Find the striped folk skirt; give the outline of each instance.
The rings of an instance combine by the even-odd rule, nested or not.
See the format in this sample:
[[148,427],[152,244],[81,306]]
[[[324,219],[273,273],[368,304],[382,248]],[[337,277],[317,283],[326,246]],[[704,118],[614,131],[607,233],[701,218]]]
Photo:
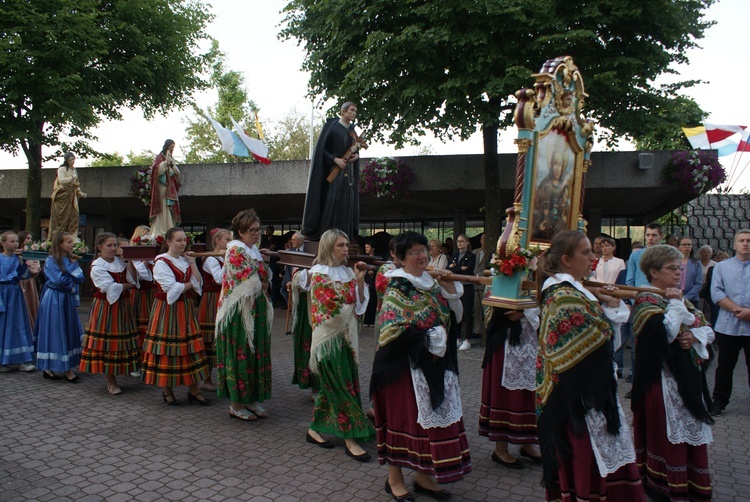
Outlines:
[[402,378],[376,392],[373,398],[377,439],[378,459],[380,463],[403,467],[434,476],[438,483],[451,483],[463,479],[472,469],[468,443],[462,419],[448,427],[423,429],[417,422],[418,411],[412,382],[411,373],[406,373]]
[[[572,502],[581,500],[607,502],[646,502],[646,496],[636,464],[630,463],[621,467],[613,473],[609,474],[605,477],[601,477],[597,462],[591,445],[591,441],[588,431],[585,427],[580,438],[568,426],[567,433],[571,446],[571,455],[566,461],[558,458],[559,463],[555,486],[546,488],[546,501],[555,501]],[[620,427],[627,427],[627,423],[622,423]]]
[[538,444],[537,423],[535,409],[535,395],[533,390],[510,390],[502,386],[505,355],[505,343],[495,353],[483,371],[481,402],[479,417],[479,435],[486,437],[493,442],[506,442],[514,444]]
[[666,416],[662,391],[661,378],[649,388],[639,407],[634,407],[633,412],[634,439],[636,459],[647,493],[656,500],[689,501],[712,500],[712,489],[709,471],[707,445],[693,446],[687,443],[673,444],[667,439]]
[[211,367],[216,367],[215,332],[215,323],[220,291],[204,292],[200,303],[198,315],[198,320],[200,327],[200,331],[203,338],[206,354]]
[[145,338],[145,334],[148,327],[154,296],[154,288],[132,289],[131,303],[132,303],[138,326],[137,344],[139,351],[142,349]]
[[192,385],[205,379],[208,374],[205,350],[198,323],[196,310],[193,300],[182,296],[170,306],[165,300],[155,299],[152,308],[152,315],[147,329],[143,350],[143,382],[160,387],[171,387],[183,385]]
[[105,298],[94,298],[92,303],[88,320],[84,330],[80,368],[80,372],[101,373],[107,375],[117,375],[128,374],[137,370],[139,354],[136,343],[137,327],[135,316],[129,299],[122,297],[111,305]]

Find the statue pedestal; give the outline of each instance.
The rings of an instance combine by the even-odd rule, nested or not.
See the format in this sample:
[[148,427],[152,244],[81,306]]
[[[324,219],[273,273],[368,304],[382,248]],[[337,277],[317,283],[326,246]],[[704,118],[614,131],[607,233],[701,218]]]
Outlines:
[[120,247],[123,251],[123,258],[127,260],[153,260],[159,253],[160,246],[152,245],[124,245]]
[[483,305],[507,309],[518,310],[536,307],[536,302],[531,295],[533,291],[521,288],[529,284],[525,284],[528,276],[527,272],[516,271],[512,276],[501,274],[493,276],[491,294],[483,299]]

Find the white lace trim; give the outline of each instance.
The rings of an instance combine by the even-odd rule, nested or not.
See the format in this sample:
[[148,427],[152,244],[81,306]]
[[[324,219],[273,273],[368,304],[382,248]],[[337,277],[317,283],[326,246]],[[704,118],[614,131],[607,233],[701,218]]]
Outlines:
[[685,443],[695,446],[710,444],[713,440],[711,426],[695,418],[686,408],[679,394],[677,382],[667,368],[663,368],[661,375],[662,392],[665,410],[667,437],[670,443],[675,444]]
[[444,380],[444,399],[441,405],[433,411],[430,398],[429,386],[420,368],[411,368],[411,374],[418,412],[417,421],[424,429],[446,427],[457,422],[462,418],[462,408],[458,378],[456,374],[450,371],[445,371]]
[[505,354],[501,385],[510,390],[524,390],[533,391],[536,387],[536,362],[538,341],[536,331],[531,323],[525,318],[521,319],[522,329],[520,336],[520,343],[515,346],[511,345],[506,337],[505,344]]
[[589,410],[585,417],[590,437],[591,446],[595,456],[600,475],[603,478],[615,472],[623,466],[635,462],[635,452],[628,423],[623,412],[618,398],[617,402],[619,417],[621,425],[619,434],[615,435],[608,433],[606,419],[602,413],[593,409]]

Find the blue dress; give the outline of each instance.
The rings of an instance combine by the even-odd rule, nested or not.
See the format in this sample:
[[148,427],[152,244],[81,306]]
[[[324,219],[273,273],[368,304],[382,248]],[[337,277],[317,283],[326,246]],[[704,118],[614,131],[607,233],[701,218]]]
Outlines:
[[65,372],[78,367],[82,351],[81,341],[83,336],[83,329],[76,309],[79,305],[78,286],[84,282],[85,276],[77,262],[71,262],[67,256],[61,259],[62,267],[50,256],[45,262],[44,273],[47,280],[44,287],[34,334],[37,344],[37,369]]
[[0,253],[0,366],[32,362],[34,350],[30,323],[23,293],[18,281],[31,277],[31,273],[25,263],[15,255],[10,256]]

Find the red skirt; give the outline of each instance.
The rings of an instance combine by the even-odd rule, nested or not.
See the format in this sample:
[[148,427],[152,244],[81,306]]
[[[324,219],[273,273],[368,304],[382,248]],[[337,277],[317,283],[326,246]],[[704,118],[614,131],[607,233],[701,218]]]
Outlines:
[[201,299],[198,314],[198,320],[200,327],[201,334],[203,338],[206,354],[212,368],[216,366],[215,331],[215,323],[220,291],[205,291]]
[[[615,472],[604,477],[601,476],[591,445],[588,431],[584,430],[583,436],[577,438],[568,427],[567,435],[571,445],[571,456],[566,462],[558,458],[559,466],[557,472],[556,486],[552,488],[546,488],[546,501],[556,501],[573,502],[579,500],[609,502],[646,502],[646,496],[636,464],[631,463],[621,467]],[[628,427],[625,422],[620,427]]]
[[468,443],[462,419],[448,427],[424,429],[417,422],[418,411],[410,372],[396,382],[379,390],[373,397],[377,438],[378,458],[380,463],[409,468],[435,477],[438,483],[456,482],[464,478],[472,469]]
[[516,444],[533,444],[538,443],[537,425],[535,409],[535,396],[534,391],[524,390],[510,390],[502,386],[505,343],[494,353],[490,363],[483,369],[482,390],[482,396],[479,417],[479,435],[486,437],[493,442],[501,441]]
[[647,491],[650,495],[667,497],[672,501],[688,501],[711,500],[712,490],[708,464],[707,445],[693,446],[686,443],[673,444],[667,439],[666,418],[662,391],[661,378],[648,389],[641,405],[633,408],[634,440],[636,452],[636,461]]

